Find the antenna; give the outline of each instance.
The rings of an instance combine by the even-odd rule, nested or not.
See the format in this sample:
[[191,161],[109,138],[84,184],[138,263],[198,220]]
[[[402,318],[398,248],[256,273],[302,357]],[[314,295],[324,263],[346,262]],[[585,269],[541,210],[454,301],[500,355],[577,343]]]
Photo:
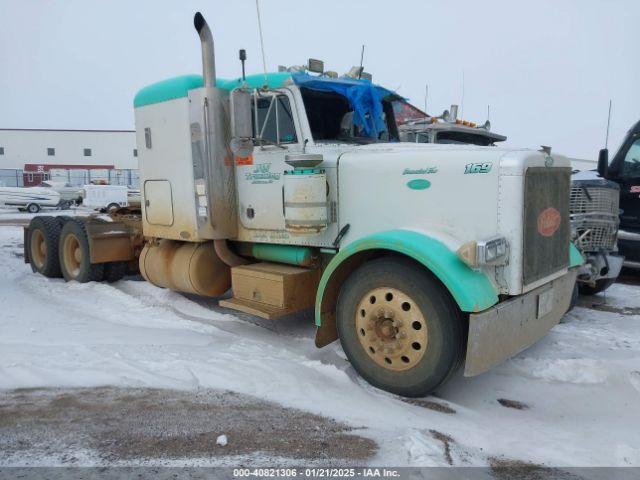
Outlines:
[[259,34],[261,46],[262,59],[265,81],[265,87],[268,83],[268,81],[265,52],[263,36],[259,4],[259,0],[256,0],[256,7],[258,24]]
[[363,62],[365,47],[364,43],[362,46],[361,52],[360,67],[358,75],[358,79],[360,79],[363,71]]
[[491,120],[490,119],[490,105],[487,105],[487,121]]
[[462,70],[462,87],[461,106],[461,118],[464,118],[464,105],[465,85],[465,77],[464,70]]
[[605,145],[605,149],[609,148],[608,147],[608,143],[610,124],[612,105],[612,101],[610,98],[609,105],[608,115],[607,124],[606,134]]

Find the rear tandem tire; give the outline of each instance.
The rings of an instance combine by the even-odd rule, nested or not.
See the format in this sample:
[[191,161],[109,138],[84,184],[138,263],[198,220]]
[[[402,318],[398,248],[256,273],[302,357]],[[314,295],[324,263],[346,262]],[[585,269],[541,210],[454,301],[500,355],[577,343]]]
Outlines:
[[60,268],[63,276],[66,281],[70,281],[74,280],[83,283],[94,281],[102,281],[104,274],[104,264],[92,264],[90,261],[90,252],[87,232],[83,221],[71,219],[64,223],[60,234],[59,247]]
[[407,397],[419,397],[427,395],[447,380],[462,363],[466,339],[463,316],[449,294],[437,280],[422,268],[409,261],[395,257],[385,257],[365,263],[351,274],[342,287],[337,304],[337,325],[339,338],[346,355],[357,372],[367,381],[378,388]]
[[107,282],[112,283],[120,280],[126,275],[128,267],[128,262],[111,262],[104,264],[104,273],[103,280]]
[[32,219],[29,226],[28,247],[29,262],[34,273],[39,273],[49,278],[58,278],[62,277],[59,260],[58,247],[61,228],[55,217],[47,216],[40,216]]
[[74,220],[74,218],[70,216],[63,215],[59,215],[54,217],[57,221],[60,226],[61,229],[68,220]]

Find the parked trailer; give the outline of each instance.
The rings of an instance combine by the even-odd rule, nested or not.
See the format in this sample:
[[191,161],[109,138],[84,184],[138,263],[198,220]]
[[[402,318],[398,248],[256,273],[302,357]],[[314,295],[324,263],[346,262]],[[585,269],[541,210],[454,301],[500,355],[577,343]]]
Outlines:
[[23,211],[27,211],[30,213],[37,213],[44,207],[50,207],[54,208],[59,205],[61,198],[60,193],[50,188],[42,187],[0,187],[0,206],[9,207],[15,207]]
[[128,206],[128,189],[126,186],[114,185],[85,185],[82,189],[82,204],[86,207],[97,209],[106,209],[107,211]]
[[178,291],[216,297],[231,289],[233,297],[219,302],[225,307],[273,319],[311,308],[315,311],[316,344],[319,348],[339,339],[350,362],[365,379],[379,388],[405,396],[423,396],[445,382],[462,363],[467,376],[479,375],[535,342],[559,321],[568,308],[581,256],[570,242],[569,212],[570,166],[567,158],[538,151],[479,146],[396,143],[400,139],[393,108],[403,98],[363,78],[362,71],[339,78],[322,74],[322,62],[309,62],[314,72],[297,70],[251,76],[231,81],[216,78],[212,34],[199,12],[193,20],[202,45],[203,74],[170,79],[142,89],[134,100],[142,195],[141,211],[118,210],[105,219],[38,219],[25,229],[25,260],[39,273],[83,282],[117,278],[114,269],[136,261],[146,281]]

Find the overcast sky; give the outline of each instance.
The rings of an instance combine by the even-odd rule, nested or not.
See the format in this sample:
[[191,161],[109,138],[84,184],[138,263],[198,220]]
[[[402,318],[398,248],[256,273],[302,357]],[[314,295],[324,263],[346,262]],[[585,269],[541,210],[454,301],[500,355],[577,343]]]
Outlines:
[[[605,139],[608,100],[614,100],[609,147],[616,148],[627,130],[640,116],[640,0],[465,1],[351,0],[260,0],[268,68],[305,63],[308,57],[324,59],[326,68],[343,73],[359,63],[361,44],[366,44],[365,68],[374,75],[374,82],[395,90],[423,108],[426,83],[429,87],[428,112],[438,114],[452,103],[461,103],[464,71],[464,118],[483,123],[490,105],[493,130],[508,136],[509,145],[526,146],[551,145],[555,151],[579,158],[595,158]],[[193,14],[200,9],[212,27],[216,44],[218,77],[239,77],[238,48],[248,49],[248,72],[262,71],[254,0],[166,1],[0,0],[0,128],[134,129],[132,99],[140,87],[171,76],[201,72],[199,42],[192,23]]]

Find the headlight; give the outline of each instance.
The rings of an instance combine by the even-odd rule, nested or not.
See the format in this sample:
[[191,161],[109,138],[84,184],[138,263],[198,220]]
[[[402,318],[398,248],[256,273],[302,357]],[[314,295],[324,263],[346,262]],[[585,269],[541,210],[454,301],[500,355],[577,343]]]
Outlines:
[[503,237],[495,237],[488,240],[467,242],[458,249],[457,253],[460,259],[472,268],[475,268],[484,265],[491,265],[500,264],[506,262],[508,254],[508,241]]

